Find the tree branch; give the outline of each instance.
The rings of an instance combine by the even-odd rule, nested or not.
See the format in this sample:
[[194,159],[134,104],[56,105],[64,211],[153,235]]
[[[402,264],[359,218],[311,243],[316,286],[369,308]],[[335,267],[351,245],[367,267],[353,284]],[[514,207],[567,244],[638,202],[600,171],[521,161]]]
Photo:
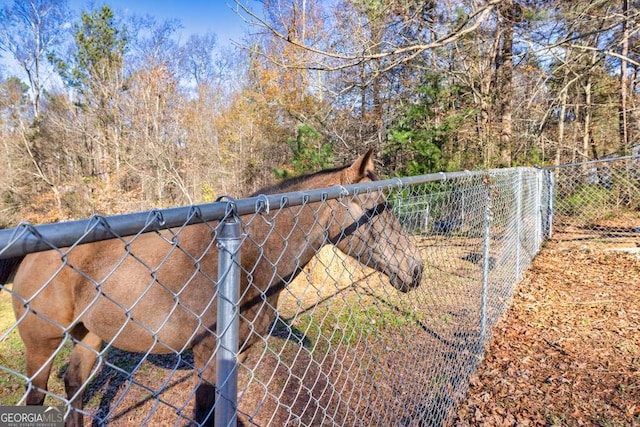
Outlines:
[[389,71],[400,64],[411,60],[427,50],[442,47],[455,42],[466,35],[474,31],[485,21],[496,6],[500,4],[503,0],[490,0],[483,6],[470,13],[467,18],[447,34],[430,43],[416,43],[405,46],[370,54],[346,54],[315,48],[303,42],[291,38],[290,35],[284,34],[276,29],[239,0],[234,0],[238,7],[237,12],[246,14],[249,18],[244,20],[250,25],[262,27],[278,39],[304,51],[326,58],[343,61],[341,65],[331,66],[321,65],[317,66],[284,64],[273,60],[273,58],[267,58],[274,64],[284,68],[317,70],[324,71],[336,71],[356,66],[366,62],[375,61],[387,58],[401,57],[393,61],[387,66],[379,70],[379,72]]

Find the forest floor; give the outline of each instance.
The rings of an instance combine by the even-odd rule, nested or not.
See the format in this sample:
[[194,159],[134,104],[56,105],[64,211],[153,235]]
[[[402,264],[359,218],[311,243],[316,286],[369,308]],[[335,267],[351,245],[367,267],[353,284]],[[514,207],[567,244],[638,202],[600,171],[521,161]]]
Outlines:
[[454,426],[640,426],[640,240],[637,233],[619,234],[613,233],[586,234],[579,232],[564,234],[547,243],[537,256],[515,294],[512,306],[495,327],[484,359],[471,381],[467,399],[460,406]]

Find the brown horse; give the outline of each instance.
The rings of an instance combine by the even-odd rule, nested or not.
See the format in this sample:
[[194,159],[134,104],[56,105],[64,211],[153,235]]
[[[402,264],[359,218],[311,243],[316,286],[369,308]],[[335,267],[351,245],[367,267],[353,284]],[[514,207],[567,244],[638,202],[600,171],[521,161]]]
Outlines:
[[[193,348],[196,373],[195,421],[212,426],[215,401],[216,302],[217,250],[212,232],[217,223],[189,225],[179,230],[143,234],[125,241],[117,239],[79,245],[64,255],[54,250],[26,255],[22,261],[11,259],[0,263],[0,277],[6,281],[16,267],[12,290],[14,311],[19,322],[18,328],[26,349],[28,388],[26,404],[42,406],[53,359],[63,339],[70,334],[75,342],[64,378],[67,396],[74,409],[66,420],[69,425],[82,425],[82,400],[86,384],[98,368],[94,367],[104,341],[126,351],[148,353],[171,353]],[[326,243],[332,243],[346,253],[386,275],[398,290],[406,292],[420,284],[423,266],[416,247],[404,233],[382,194],[374,191],[350,197],[283,209],[272,215],[259,214],[243,216],[244,238],[241,248],[241,269],[240,354],[265,335],[274,318],[279,292],[312,258]],[[375,180],[371,150],[351,165],[292,179],[262,191],[272,193],[343,185]]]

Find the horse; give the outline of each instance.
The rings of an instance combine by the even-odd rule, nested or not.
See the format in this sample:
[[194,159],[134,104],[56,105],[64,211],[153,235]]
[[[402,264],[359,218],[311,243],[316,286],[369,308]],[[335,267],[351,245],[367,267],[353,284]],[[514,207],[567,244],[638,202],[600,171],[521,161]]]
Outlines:
[[[65,390],[71,406],[66,422],[72,426],[82,426],[83,394],[89,378],[95,374],[95,366],[104,342],[126,351],[144,353],[173,353],[192,349],[196,374],[194,420],[201,425],[213,425],[215,408],[216,290],[218,259],[214,234],[218,221],[185,226],[179,229],[140,234],[134,238],[108,240],[78,245],[67,251],[50,250],[1,261],[0,277],[5,283],[13,276],[13,306],[26,353],[27,405],[43,405],[53,360],[63,340],[70,335],[74,343],[64,378]],[[397,290],[406,293],[420,284],[424,265],[414,242],[403,230],[382,192],[373,191],[346,197],[282,209],[268,218],[261,214],[241,216],[244,239],[241,244],[239,361],[253,344],[264,337],[275,318],[279,293],[303,268],[324,245],[332,244],[347,254],[387,276]],[[289,179],[259,191],[254,195],[280,193],[372,181],[376,180],[371,149],[351,164]]]

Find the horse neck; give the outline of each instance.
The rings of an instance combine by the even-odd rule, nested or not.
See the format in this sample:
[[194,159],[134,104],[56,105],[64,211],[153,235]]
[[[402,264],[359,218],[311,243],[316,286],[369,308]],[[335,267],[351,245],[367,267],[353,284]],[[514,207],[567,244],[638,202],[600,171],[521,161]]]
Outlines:
[[[254,241],[263,242],[259,250],[257,245],[253,245],[256,252],[249,254],[250,262],[261,263],[269,270],[273,271],[274,264],[278,277],[294,277],[314,256],[327,242],[327,227],[331,217],[330,212],[332,203],[322,202],[317,202],[283,209],[270,216],[262,218],[254,217],[249,226],[249,234]],[[324,176],[319,176],[291,187],[281,190],[285,192],[328,187],[336,184],[336,177],[331,174]]]
[[321,219],[324,215],[317,215],[316,210],[325,208],[317,204],[312,204],[301,207],[287,208],[277,214],[272,218],[254,218],[249,227],[248,233],[251,240],[257,243],[249,245],[247,262],[261,263],[269,270],[273,271],[275,265],[278,277],[288,277],[297,273],[307,264],[326,242],[325,229],[326,225]]

